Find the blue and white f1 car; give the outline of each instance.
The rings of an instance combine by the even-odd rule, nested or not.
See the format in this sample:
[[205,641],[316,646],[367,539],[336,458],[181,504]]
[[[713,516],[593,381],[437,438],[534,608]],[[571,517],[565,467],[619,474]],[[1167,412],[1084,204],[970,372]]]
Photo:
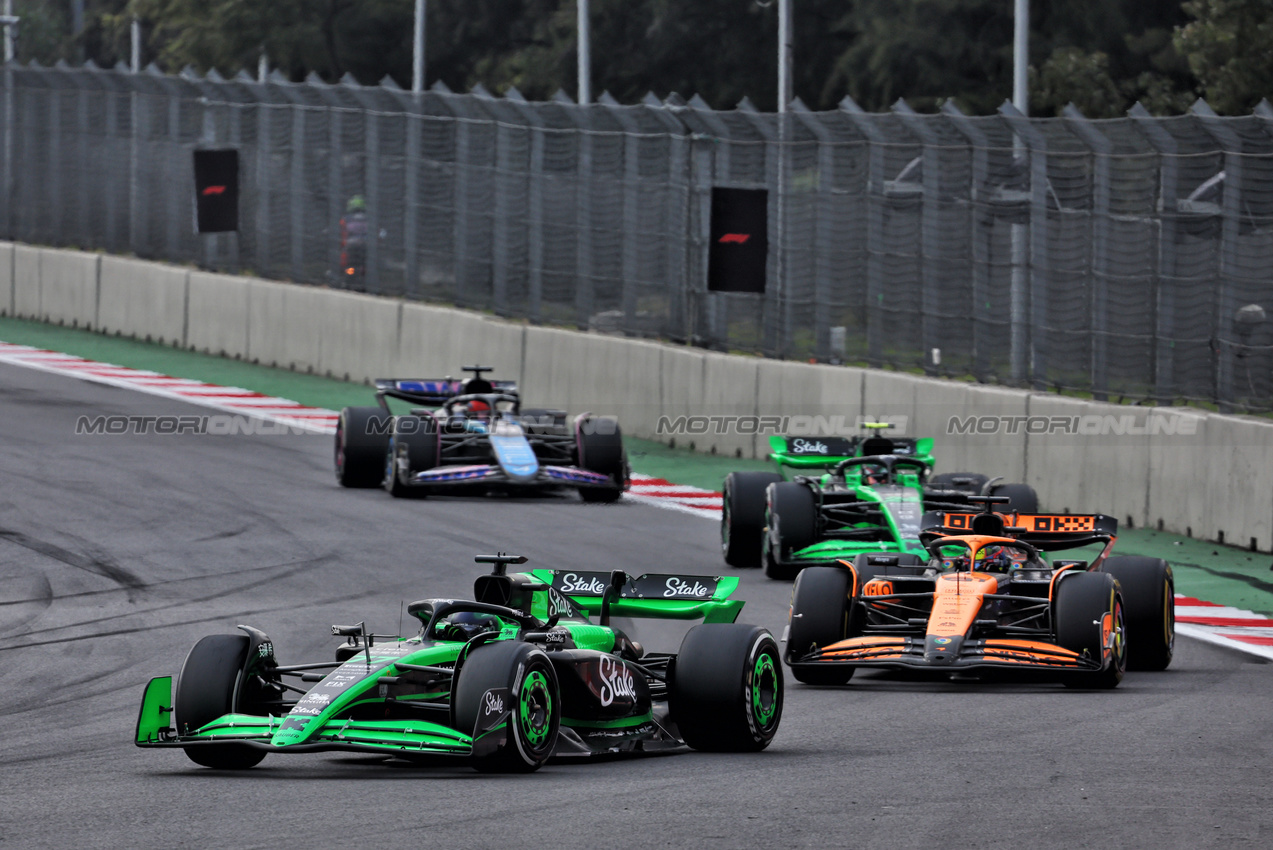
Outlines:
[[[469,379],[376,380],[377,407],[346,407],[340,414],[335,441],[335,466],[338,482],[347,487],[383,487],[395,496],[451,492],[456,494],[527,488],[576,487],[584,501],[613,502],[629,487],[630,471],[618,423],[614,419],[583,413],[569,423],[564,410],[522,410],[515,382],[486,380],[483,376],[491,367],[467,366],[463,369],[474,374]],[[394,399],[414,405],[406,415],[393,415],[387,400]]]

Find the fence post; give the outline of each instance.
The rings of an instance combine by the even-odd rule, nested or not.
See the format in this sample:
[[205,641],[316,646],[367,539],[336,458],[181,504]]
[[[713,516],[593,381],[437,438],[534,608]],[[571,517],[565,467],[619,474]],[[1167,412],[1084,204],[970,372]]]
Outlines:
[[983,381],[989,377],[990,369],[989,347],[978,313],[988,303],[990,290],[989,277],[988,237],[984,238],[977,209],[988,181],[988,138],[953,102],[948,100],[941,108],[941,112],[950,119],[957,132],[968,141],[971,157],[971,183],[969,187],[969,227],[972,285],[974,306],[972,316],[972,372],[977,379]]
[[[786,185],[790,176],[785,161],[789,135],[784,126],[777,130],[768,124],[747,98],[737,105],[737,111],[765,141],[765,185],[771,189],[768,193],[768,210],[769,228],[775,238],[769,240],[774,272],[771,286],[767,286],[761,300],[761,350],[765,355],[783,357],[788,353],[790,341],[790,306],[789,275],[785,254],[787,244],[786,221]],[[777,114],[778,122],[789,123],[789,118],[784,114]]]
[[406,124],[406,159],[404,163],[404,178],[405,182],[403,220],[403,249],[404,267],[403,296],[409,299],[419,299],[419,176],[421,161],[421,139],[423,115],[423,92],[413,91],[409,96],[409,106],[404,117]]
[[[1024,360],[1013,365],[1014,379],[1027,378],[1036,389],[1043,389],[1047,376],[1047,355],[1049,339],[1046,332],[1048,318],[1047,273],[1049,266],[1047,255],[1048,228],[1047,209],[1047,194],[1048,188],[1046,140],[1024,115],[1006,100],[998,110],[1028,153],[1030,171],[1028,253],[1024,260],[1029,273],[1028,282],[1022,302],[1013,304],[1014,333],[1021,333],[1013,352],[1023,348]],[[1022,326],[1017,330],[1018,320]]]
[[62,214],[63,207],[62,172],[66,161],[63,155],[61,126],[62,88],[58,86],[49,88],[49,149],[48,153],[49,171],[47,186],[50,208],[49,235],[53,242],[65,244],[66,236]]
[[936,135],[920,116],[901,98],[891,107],[912,134],[920,140],[922,146],[923,190],[921,205],[921,228],[920,239],[922,287],[920,320],[922,355],[925,373],[931,375],[939,371],[932,357],[933,350],[940,347],[938,324],[940,317],[940,233],[940,143]]
[[[622,258],[621,263],[621,327],[627,335],[639,334],[640,329],[637,320],[639,305],[639,248],[640,196],[639,192],[641,135],[637,123],[608,92],[603,91],[596,100],[623,129],[624,166],[622,215],[620,233]],[[669,289],[674,283],[669,280],[665,282]]]
[[884,147],[887,143],[885,136],[875,125],[873,121],[850,96],[846,95],[838,106],[849,118],[859,133],[867,139],[868,151],[868,170],[864,201],[867,206],[866,250],[867,262],[867,348],[869,366],[878,367],[884,364],[883,343],[884,328],[882,306],[885,297],[882,262],[879,252],[884,240],[882,215],[874,209],[883,193],[884,183]]
[[1158,265],[1155,286],[1155,354],[1153,366],[1154,395],[1158,404],[1172,404],[1176,393],[1174,369],[1175,283],[1177,252],[1176,236],[1178,221],[1177,210],[1179,167],[1177,156],[1178,146],[1175,140],[1138,101],[1128,112],[1135,126],[1143,133],[1150,145],[1159,154],[1159,218]]
[[1224,190],[1222,194],[1222,221],[1214,305],[1213,377],[1215,400],[1221,412],[1228,413],[1236,410],[1236,397],[1233,378],[1236,349],[1229,334],[1236,312],[1233,278],[1237,276],[1240,265],[1238,254],[1241,218],[1242,166],[1241,142],[1236,132],[1224,124],[1206,102],[1199,98],[1189,110],[1200,120],[1204,129],[1220,147],[1224,156]]
[[[714,134],[699,139],[714,142],[710,150],[699,144],[695,165],[700,194],[698,208],[700,222],[699,231],[701,262],[701,273],[693,284],[696,291],[701,293],[706,315],[698,317],[706,329],[705,333],[695,328],[699,343],[711,347],[727,346],[729,338],[729,304],[734,296],[730,293],[709,293],[706,288],[707,274],[706,266],[710,235],[711,190],[713,186],[732,183],[729,130],[716,113],[696,93],[685,106]],[[669,95],[668,106],[676,106],[678,98]]]
[[796,97],[791,106],[791,113],[817,140],[819,178],[818,182],[815,221],[814,336],[814,354],[816,359],[825,361],[833,358],[830,342],[831,312],[831,297],[834,289],[836,269],[831,265],[835,249],[834,216],[834,137],[824,124],[816,118],[800,99]]
[[381,207],[379,170],[380,128],[379,116],[374,109],[365,108],[364,167],[364,186],[366,195],[367,215],[366,253],[364,290],[375,295],[380,291],[379,275],[380,269],[380,219]]
[[1090,260],[1090,385],[1095,400],[1106,401],[1108,394],[1108,342],[1109,324],[1108,307],[1109,255],[1108,244],[1110,195],[1111,191],[1110,158],[1114,145],[1092,125],[1072,102],[1063,109],[1063,115],[1070,130],[1091,149],[1093,157],[1092,186],[1093,191],[1089,227],[1092,248]]
[[511,315],[508,303],[509,260],[508,249],[512,242],[508,235],[513,224],[509,206],[510,200],[502,190],[499,174],[512,175],[515,170],[512,158],[511,134],[522,130],[528,134],[530,144],[528,170],[526,175],[527,195],[527,313],[530,320],[536,323],[542,320],[544,254],[543,249],[543,181],[545,153],[544,120],[534,111],[516,88],[510,87],[505,97],[526,125],[520,128],[497,122],[496,141],[497,176],[494,182],[496,211],[493,230],[494,242],[492,249],[492,277],[494,308],[497,315]]

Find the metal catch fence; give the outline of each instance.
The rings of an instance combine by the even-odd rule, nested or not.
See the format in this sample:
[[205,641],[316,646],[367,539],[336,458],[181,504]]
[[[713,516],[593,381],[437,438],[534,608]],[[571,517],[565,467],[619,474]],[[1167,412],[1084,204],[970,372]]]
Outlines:
[[[454,94],[440,85],[418,97],[387,82],[379,87],[220,76],[11,64],[3,68],[3,202],[0,235],[24,242],[105,250],[235,272],[459,305],[536,322],[673,340],[716,349],[877,366],[1158,403],[1193,401],[1228,410],[1273,410],[1273,280],[1273,108],[1263,102],[1251,116],[1218,118],[1202,100],[1185,116],[1155,119],[1138,106],[1124,119],[1090,121],[1072,109],[1061,118],[1027,119],[1006,103],[995,116],[970,117],[948,103],[939,114],[918,115],[900,100],[888,114],[866,114],[848,98],[832,112],[759,113],[746,100],[732,111],[713,111],[699,97],[576,106],[566,95],[532,104],[515,92]],[[769,252],[765,294],[709,292],[706,285],[711,190],[715,186],[768,189]],[[193,149],[237,148],[240,162],[240,226],[237,233],[199,236],[194,232]],[[340,259],[340,221],[354,195],[366,199],[366,274],[345,275]]]

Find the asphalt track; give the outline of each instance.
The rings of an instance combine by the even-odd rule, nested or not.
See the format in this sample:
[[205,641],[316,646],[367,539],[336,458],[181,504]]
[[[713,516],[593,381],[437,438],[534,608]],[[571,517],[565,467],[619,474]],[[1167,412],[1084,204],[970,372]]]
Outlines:
[[[272,756],[246,774],[198,769],[178,752],[138,750],[130,742],[142,685],[151,676],[175,672],[197,638],[248,622],[270,633],[284,662],[325,659],[334,649],[330,623],[364,619],[379,632],[396,632],[401,599],[467,594],[477,570],[471,555],[499,549],[527,554],[536,565],[715,574],[720,568],[714,524],[642,504],[584,505],[574,498],[395,501],[378,491],[344,492],[332,480],[329,437],[74,436],[80,414],[180,414],[200,411],[122,390],[0,365],[0,845],[7,847],[329,847],[349,844],[442,847],[1075,847],[1105,845],[1166,848],[1273,846],[1273,814],[1268,803],[1273,668],[1254,658],[1182,639],[1170,671],[1132,674],[1113,692],[1078,692],[1051,685],[950,683],[861,675],[845,688],[809,688],[789,681],[783,725],[773,746],[760,755],[710,755],[684,751],[667,756],[553,764],[527,777],[484,777],[460,765],[426,768],[342,755]],[[789,587],[748,573],[738,596],[749,601],[742,619],[782,631]]]

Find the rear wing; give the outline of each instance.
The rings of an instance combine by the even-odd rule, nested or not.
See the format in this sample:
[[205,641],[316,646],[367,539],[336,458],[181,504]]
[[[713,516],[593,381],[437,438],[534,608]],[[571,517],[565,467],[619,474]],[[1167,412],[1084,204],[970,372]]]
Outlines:
[[1060,550],[1100,543],[1108,546],[1117,536],[1117,519],[1106,515],[964,513],[960,512],[926,512],[922,520],[920,538],[925,544],[941,537],[976,535],[1011,537],[1043,550]]
[[[447,378],[422,378],[418,379],[376,379],[374,383],[378,394],[424,406],[439,407],[458,395],[469,393],[488,393],[517,394],[517,383],[513,381],[490,381],[483,378],[458,380]],[[476,381],[481,381],[475,388],[469,388]]]
[[889,455],[918,458],[932,464],[933,438],[898,438],[877,436],[863,437],[838,437],[828,436],[812,437],[788,435],[784,436],[770,436],[769,441],[771,450],[770,459],[779,464],[799,468],[809,468],[832,467],[845,459],[862,456]]
[[[701,619],[710,623],[734,623],[745,603],[729,598],[739,585],[739,577],[672,574],[645,574],[628,578],[617,599],[611,599],[610,616],[675,619]],[[536,569],[529,573],[568,597],[579,608],[592,615],[601,612],[603,595],[611,577],[611,573],[602,571]]]

